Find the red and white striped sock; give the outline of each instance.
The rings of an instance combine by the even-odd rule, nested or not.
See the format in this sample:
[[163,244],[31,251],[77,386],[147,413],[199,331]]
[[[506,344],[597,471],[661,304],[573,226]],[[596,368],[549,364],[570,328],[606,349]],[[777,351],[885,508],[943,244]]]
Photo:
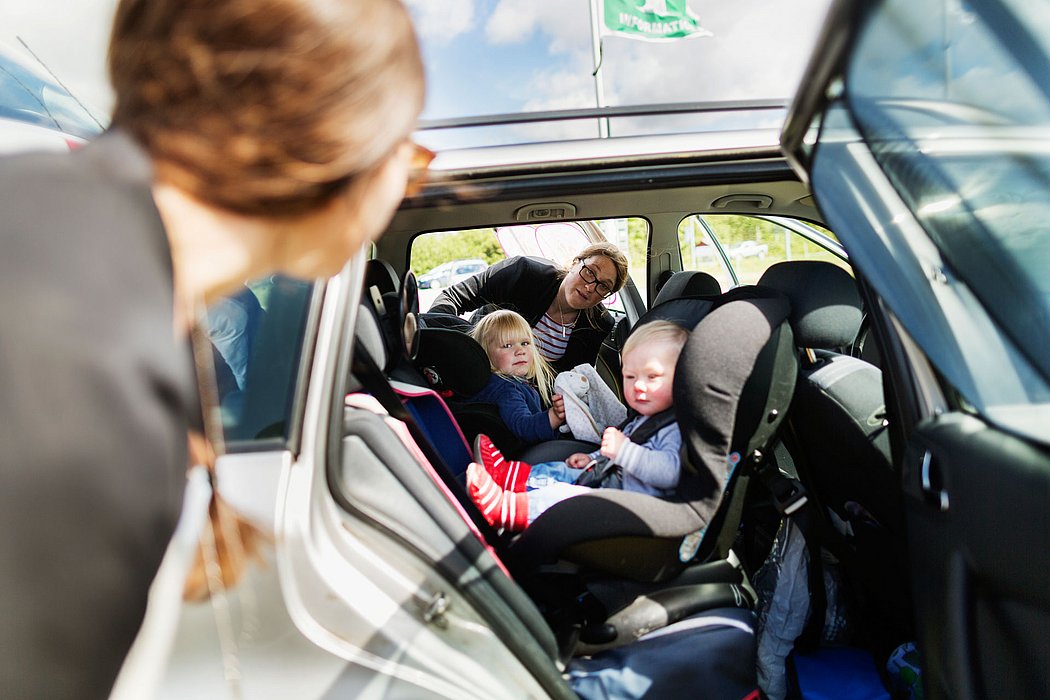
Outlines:
[[528,501],[527,494],[523,492],[517,493],[502,489],[486,468],[476,463],[472,463],[468,466],[467,475],[468,491],[486,519],[491,525],[513,532],[523,531],[528,525]]
[[503,490],[515,492],[522,492],[526,490],[526,483],[531,471],[531,465],[524,462],[506,459],[487,435],[479,434],[475,440],[474,451],[475,460],[483,466]]

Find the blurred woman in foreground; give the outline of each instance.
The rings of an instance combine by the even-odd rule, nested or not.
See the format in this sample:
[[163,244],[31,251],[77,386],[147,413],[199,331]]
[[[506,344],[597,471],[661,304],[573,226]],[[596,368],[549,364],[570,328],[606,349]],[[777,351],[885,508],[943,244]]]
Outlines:
[[415,148],[407,139],[423,103],[423,71],[411,22],[400,0],[122,0],[116,11],[108,65],[116,97],[112,128],[96,141],[69,155],[24,155],[0,161],[0,281],[7,300],[0,313],[0,444],[5,454],[0,489],[0,620],[0,697],[105,698],[142,621],[148,591],[180,511],[187,460],[187,432],[200,408],[187,339],[204,305],[240,288],[244,281],[275,272],[307,278],[335,274],[360,247],[382,232],[405,192]]

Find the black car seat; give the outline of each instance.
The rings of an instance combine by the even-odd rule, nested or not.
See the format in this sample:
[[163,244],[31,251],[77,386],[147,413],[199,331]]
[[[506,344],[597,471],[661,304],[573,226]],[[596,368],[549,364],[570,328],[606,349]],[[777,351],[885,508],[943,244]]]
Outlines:
[[843,269],[825,261],[791,261],[774,264],[762,276],[758,285],[782,291],[791,301],[791,322],[801,354],[799,375],[785,439],[801,481],[821,508],[827,523],[825,545],[841,561],[855,595],[859,597],[867,635],[875,651],[886,652],[907,639],[911,629],[911,611],[902,497],[890,452],[882,373],[876,366],[840,351],[851,347],[861,327],[862,303],[856,281]]
[[[684,297],[713,296],[721,295],[722,291],[717,280],[708,273],[697,271],[682,271],[673,273],[666,271],[657,284],[657,293],[649,309],[654,308],[663,302]],[[619,398],[623,401],[620,352],[627,337],[642,321],[643,316],[633,325],[626,316],[620,318],[602,345],[595,365],[599,375],[612,388]]]
[[[769,451],[791,400],[797,365],[786,300],[778,294],[753,291],[753,298],[737,298],[712,310],[694,328],[677,364],[674,388],[675,407],[690,468],[684,468],[676,496],[666,499],[613,489],[600,489],[558,503],[536,519],[508,548],[512,570],[539,600],[546,600],[553,607],[569,604],[556,588],[571,592],[583,608],[584,630],[597,625],[605,639],[589,639],[593,644],[626,643],[642,632],[713,604],[726,604],[725,594],[746,605],[740,588],[723,584],[739,578],[739,572],[728,561],[751,476],[766,465]],[[579,573],[577,592],[565,580],[565,571]]]
[[667,281],[659,290],[651,306],[655,306],[665,301],[682,297],[705,296],[713,296],[721,294],[722,290],[717,279],[708,273],[700,271],[679,271],[671,275]]
[[364,276],[364,288],[366,292],[373,287],[376,287],[380,295],[399,292],[400,286],[400,281],[392,266],[387,261],[379,259],[370,259],[366,262]]

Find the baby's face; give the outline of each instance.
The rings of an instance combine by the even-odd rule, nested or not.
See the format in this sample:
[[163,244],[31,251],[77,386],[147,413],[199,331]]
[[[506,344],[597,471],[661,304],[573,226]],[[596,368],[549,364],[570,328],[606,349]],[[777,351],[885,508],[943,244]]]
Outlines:
[[625,398],[629,406],[643,416],[654,415],[671,407],[673,401],[672,392],[675,367],[681,348],[676,344],[663,341],[650,341],[634,347],[622,357],[622,370]]

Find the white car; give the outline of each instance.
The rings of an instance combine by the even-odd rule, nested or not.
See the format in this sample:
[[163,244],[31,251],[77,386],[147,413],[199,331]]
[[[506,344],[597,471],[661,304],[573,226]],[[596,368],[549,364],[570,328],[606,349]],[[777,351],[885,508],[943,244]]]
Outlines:
[[[840,426],[828,412],[788,410],[785,416],[756,403],[756,420],[784,420],[792,428],[771,453],[745,458],[702,440],[700,446],[742,470],[773,455],[777,463],[747,483],[795,469],[812,498],[792,493],[784,509],[811,507],[829,535],[823,545],[841,566],[840,590],[853,602],[849,643],[877,677],[895,645],[912,643],[922,656],[917,675],[927,698],[1041,697],[1050,685],[1050,536],[1046,513],[1050,481],[1050,231],[1046,224],[1050,203],[1050,28],[1030,3],[971,0],[963,12],[945,12],[941,0],[888,0],[869,3],[837,2],[783,129],[618,136],[616,110],[547,116],[554,119],[610,117],[614,137],[443,150],[434,162],[433,182],[399,210],[374,254],[404,274],[415,238],[424,233],[505,226],[519,222],[627,219],[633,264],[646,291],[621,294],[629,323],[648,312],[659,280],[683,272],[697,238],[682,238],[691,217],[742,216],[800,231],[810,221],[836,233],[849,261],[816,236],[802,235],[853,274],[845,287],[812,287],[820,303],[809,309],[790,296],[795,342],[778,335],[801,365],[784,387],[809,387],[811,399],[844,380],[849,420]],[[620,614],[672,592],[691,604],[703,597],[693,585],[711,563],[753,582],[783,517],[763,492],[739,504],[743,526],[723,543],[733,557],[694,561],[707,529],[682,534],[663,519],[637,520],[641,532],[610,542],[591,542],[530,567],[514,557],[515,543],[483,526],[457,475],[463,465],[445,463],[436,429],[449,426],[443,400],[412,419],[399,404],[429,394],[427,381],[397,383],[420,369],[397,350],[372,353],[382,342],[361,287],[369,263],[362,253],[339,276],[313,284],[272,280],[243,395],[224,403],[228,454],[219,459],[219,485],[232,502],[274,533],[268,560],[245,583],[205,604],[178,604],[178,589],[157,585],[138,654],[129,660],[123,697],[374,698],[573,698],[588,692],[570,672],[598,658],[616,672],[636,667],[580,643],[610,632],[624,655],[680,632],[665,605],[646,608],[665,617],[642,639],[619,635]],[[602,578],[598,555],[612,550],[637,577]],[[732,327],[708,347],[715,359],[737,357],[739,334]],[[755,698],[755,638],[726,668],[749,672]],[[683,680],[710,659],[706,645],[684,648]],[[187,500],[187,552],[192,554],[203,501]],[[671,697],[718,697],[712,685],[684,680]],[[581,517],[560,532],[602,531],[603,520]],[[667,505],[640,494],[622,493],[625,507]],[[603,603],[601,583],[625,593],[622,607]],[[659,582],[641,574],[653,563],[676,562]],[[758,293],[773,280],[764,276],[727,294]],[[852,333],[815,337],[844,315]],[[727,607],[751,617],[751,599],[743,593]],[[827,269],[814,261],[793,261],[779,270]],[[658,679],[634,673],[641,695]],[[455,371],[470,359],[459,353],[449,358]],[[807,449],[804,434],[817,435],[816,449]]]
[[754,241],[744,241],[730,247],[727,251],[731,258],[738,260],[749,258],[755,258],[764,259],[768,253],[768,245]]

